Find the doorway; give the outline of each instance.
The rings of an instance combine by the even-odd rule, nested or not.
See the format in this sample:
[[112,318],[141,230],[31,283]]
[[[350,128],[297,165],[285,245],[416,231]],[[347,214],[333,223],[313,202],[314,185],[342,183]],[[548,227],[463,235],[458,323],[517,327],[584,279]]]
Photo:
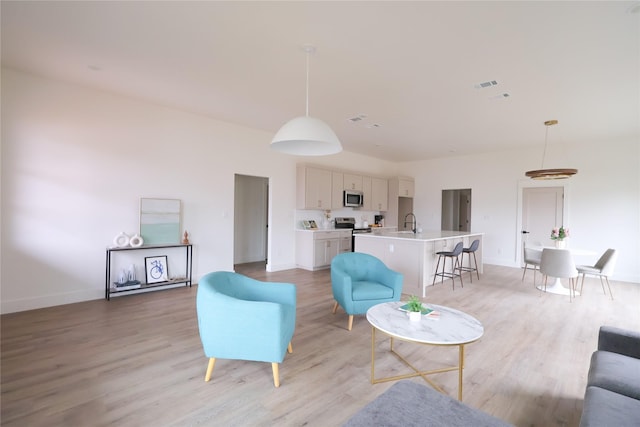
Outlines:
[[464,231],[469,232],[471,229],[471,189],[458,189],[454,190],[442,190],[442,203],[441,230]]
[[234,203],[234,265],[258,262],[266,264],[268,249],[268,229],[269,185],[268,178],[235,174]]
[[531,181],[520,181],[519,186],[519,196],[517,226],[517,237],[516,264],[522,266],[522,247],[524,242],[534,245],[548,245],[552,228],[554,227],[567,226],[567,220],[569,216],[568,207],[568,184],[563,182],[559,183],[549,182],[542,183]]

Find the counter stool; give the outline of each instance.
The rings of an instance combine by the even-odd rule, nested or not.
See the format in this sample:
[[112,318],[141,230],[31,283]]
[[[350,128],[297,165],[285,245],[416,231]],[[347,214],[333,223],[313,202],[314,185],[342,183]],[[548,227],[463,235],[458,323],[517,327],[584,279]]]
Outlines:
[[[469,248],[463,248],[462,253],[460,266],[460,270],[470,272],[470,279],[472,284],[472,273],[474,270],[477,274],[478,281],[479,279],[479,273],[477,265],[477,261],[475,253],[479,246],[479,240],[477,239],[472,242]],[[469,266],[467,267],[463,267],[464,261],[464,253],[468,254],[469,262],[468,260]],[[475,267],[471,267],[471,254],[473,256]]]
[[[463,243],[459,242],[452,251],[442,251],[435,253],[438,255],[438,259],[436,267],[436,271],[432,285],[434,285],[437,277],[440,276],[441,278],[441,284],[446,276],[446,278],[451,278],[453,283],[453,289],[455,289],[455,277],[459,277],[461,282],[462,288],[463,286],[461,265],[459,261],[459,257],[463,250]],[[445,272],[446,258],[450,258],[452,267],[451,272]],[[440,261],[444,256],[442,271],[438,272]]]

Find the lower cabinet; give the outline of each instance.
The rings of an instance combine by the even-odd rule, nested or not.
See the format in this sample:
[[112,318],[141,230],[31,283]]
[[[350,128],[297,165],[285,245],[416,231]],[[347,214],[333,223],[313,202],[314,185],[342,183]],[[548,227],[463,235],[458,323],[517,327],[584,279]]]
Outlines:
[[351,230],[320,230],[316,231],[306,230],[296,232],[296,261],[297,267],[312,271],[329,267],[333,258],[340,253],[351,251]]

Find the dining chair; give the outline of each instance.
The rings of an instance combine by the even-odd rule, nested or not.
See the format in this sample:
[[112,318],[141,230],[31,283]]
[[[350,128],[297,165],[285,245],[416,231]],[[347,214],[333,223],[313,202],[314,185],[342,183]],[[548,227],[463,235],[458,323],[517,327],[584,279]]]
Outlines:
[[589,274],[590,275],[598,276],[600,280],[603,291],[606,296],[606,291],[604,285],[605,280],[608,288],[609,288],[610,297],[613,301],[613,297],[608,277],[612,275],[617,259],[617,251],[614,249],[607,249],[594,266],[581,265],[577,266],[577,270],[582,276],[580,292],[582,294],[584,283],[585,275]]
[[[528,269],[534,270],[533,271],[534,278],[533,282],[535,287],[536,279],[536,270],[540,269],[541,255],[542,251],[539,249],[534,249],[535,246],[539,247],[543,246],[537,242],[533,247],[525,241],[523,244],[523,255],[524,269],[522,279],[524,282],[525,275]],[[528,268],[529,265],[532,268]]]
[[[469,247],[465,248],[463,247],[461,258],[460,267],[461,271],[468,271],[470,274],[470,280],[472,283],[472,272],[475,271],[477,275],[479,281],[479,274],[476,256],[475,253],[479,247],[479,239],[475,239]],[[468,267],[463,267],[464,261],[464,256],[465,252],[468,256]],[[471,255],[473,255],[473,259],[474,261],[475,267],[471,267]]]
[[569,292],[570,301],[572,301],[572,296],[575,297],[576,286],[577,282],[578,274],[573,258],[569,250],[563,249],[544,248],[542,251],[540,266],[540,270],[544,277],[544,291],[546,291],[548,276],[551,276],[559,279],[564,278],[568,278],[570,281]]
[[[463,250],[463,242],[458,242],[452,251],[440,251],[435,253],[438,257],[436,268],[432,285],[434,285],[437,277],[441,276],[441,284],[444,280],[444,278],[451,278],[453,283],[453,289],[455,289],[455,277],[460,277],[461,286],[464,287],[463,283],[461,266],[459,258]],[[450,258],[451,262],[451,272],[446,272],[445,270],[446,258]],[[439,265],[442,258],[444,258],[442,265],[442,271],[438,272]]]

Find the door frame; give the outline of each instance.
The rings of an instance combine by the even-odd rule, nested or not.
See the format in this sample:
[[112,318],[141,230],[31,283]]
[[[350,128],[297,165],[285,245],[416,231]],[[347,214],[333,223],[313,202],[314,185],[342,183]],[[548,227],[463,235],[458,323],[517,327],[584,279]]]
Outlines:
[[515,256],[514,261],[516,266],[522,267],[522,225],[524,190],[526,188],[559,187],[563,187],[563,224],[566,228],[570,228],[570,211],[569,207],[570,195],[570,184],[567,179],[557,180],[535,180],[530,179],[526,180],[518,180],[518,187],[517,213],[516,222],[516,239]]

